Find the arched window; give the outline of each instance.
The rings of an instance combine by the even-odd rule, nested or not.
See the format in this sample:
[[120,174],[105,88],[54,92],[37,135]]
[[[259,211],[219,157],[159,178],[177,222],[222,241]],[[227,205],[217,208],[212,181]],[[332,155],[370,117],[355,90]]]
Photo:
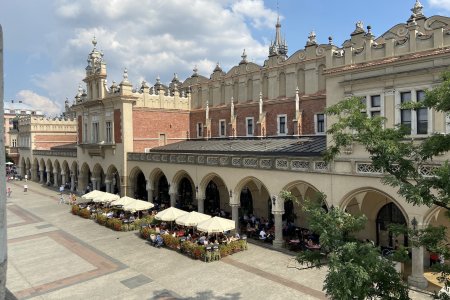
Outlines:
[[299,69],[297,72],[297,87],[299,88],[299,92],[300,94],[304,94],[305,92],[305,73],[304,69]]
[[323,75],[325,66],[324,65],[320,65],[318,68],[318,91],[325,91],[326,89],[326,84],[324,74]]
[[[404,215],[395,203],[391,202],[385,205],[379,210],[376,221],[376,230],[377,244],[383,247],[393,247],[395,243],[393,233],[389,229],[388,225],[393,224],[406,225],[406,221]],[[407,246],[408,242],[405,234],[398,243]]]
[[268,78],[267,74],[263,74],[263,88],[262,90],[263,94],[263,98],[268,98]]
[[253,80],[251,79],[250,78],[247,82],[247,99],[248,101],[252,101],[253,99]]
[[239,82],[236,80],[233,85],[233,93],[234,101],[239,101]]
[[285,97],[286,95],[286,76],[284,72],[283,72],[279,74],[279,97]]

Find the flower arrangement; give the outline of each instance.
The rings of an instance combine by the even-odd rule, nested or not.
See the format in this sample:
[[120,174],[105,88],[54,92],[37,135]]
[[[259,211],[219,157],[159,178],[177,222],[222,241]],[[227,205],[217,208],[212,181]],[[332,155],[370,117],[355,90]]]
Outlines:
[[85,209],[81,209],[78,211],[78,215],[84,218],[89,219],[91,215],[90,211],[89,210],[84,208]]
[[80,209],[81,208],[77,205],[72,205],[71,208],[71,213],[74,215],[78,215],[78,213]]
[[105,215],[101,214],[97,214],[97,218],[96,219],[98,224],[103,225],[101,226],[105,226],[108,219]]

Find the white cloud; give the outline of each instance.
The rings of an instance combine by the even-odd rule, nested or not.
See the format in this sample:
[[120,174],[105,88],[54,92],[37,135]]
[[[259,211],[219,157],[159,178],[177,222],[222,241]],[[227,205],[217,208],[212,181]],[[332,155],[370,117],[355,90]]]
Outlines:
[[61,108],[60,104],[55,102],[44,96],[39,95],[31,90],[20,90],[16,95],[16,99],[36,109],[41,111],[47,115],[55,115],[61,113]]
[[52,70],[47,73],[34,74],[32,82],[48,94],[48,99],[54,99],[62,109],[66,95],[71,101],[76,93],[78,84],[83,79],[87,56],[92,49],[91,42],[94,34],[98,42],[97,48],[103,50],[108,72],[108,81],[121,81],[123,69],[127,67],[130,80],[136,87],[143,78],[153,84],[158,74],[164,84],[169,82],[177,72],[181,81],[191,75],[194,65],[198,66],[200,74],[209,77],[218,61],[225,72],[239,63],[244,47],[250,61],[262,64],[268,53],[267,41],[264,36],[259,41],[252,36],[251,28],[273,28],[269,33],[272,38],[277,14],[263,5],[263,0],[222,0],[218,1],[202,0],[149,0],[145,1],[127,0],[113,0],[109,1],[95,0],[54,0],[54,21],[57,25],[52,28],[52,32],[45,32],[45,54],[52,62]]
[[265,27],[269,28],[273,28],[277,17],[277,13],[267,8],[265,8],[263,0],[243,0],[233,3],[232,8],[233,12],[239,15],[241,15],[250,19],[254,27],[258,28]]
[[441,8],[450,11],[450,0],[429,0],[429,2],[430,6],[438,8]]

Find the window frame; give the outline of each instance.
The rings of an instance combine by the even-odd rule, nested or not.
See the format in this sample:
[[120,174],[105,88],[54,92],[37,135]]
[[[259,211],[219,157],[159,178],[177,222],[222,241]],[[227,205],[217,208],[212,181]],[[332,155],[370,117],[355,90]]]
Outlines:
[[[226,131],[227,133],[226,126],[226,119],[220,119],[219,122],[219,137],[226,137]],[[222,123],[223,125],[223,133],[222,130]]]
[[[254,136],[255,129],[254,118],[255,117],[246,117],[245,120],[245,126],[246,132],[246,136],[250,136],[248,137]],[[249,133],[249,121],[251,121],[251,127],[252,131],[253,132]]]
[[[107,120],[106,122],[105,120],[105,142],[108,143],[113,143],[113,137],[114,139],[113,130],[113,122],[111,120]],[[110,125],[108,128],[108,124]]]
[[197,134],[197,138],[203,138],[203,123],[201,122],[197,122],[196,127]]
[[[282,136],[284,136],[288,134],[287,119],[287,114],[278,114],[277,117],[277,135]],[[283,128],[281,126],[281,118],[284,118],[284,124]],[[283,132],[281,132],[281,130],[282,128],[283,130]]]
[[[402,103],[401,98],[402,93],[409,92],[411,93],[411,102],[416,103],[418,94],[420,92],[431,89],[431,86],[423,85],[422,86],[406,87],[399,89],[395,91],[395,124],[398,125],[402,124],[402,111],[409,111],[407,110],[402,110],[400,107]],[[433,114],[431,109],[427,108],[422,108],[427,110],[427,133],[418,133],[418,109],[414,110],[409,110],[411,114],[411,132],[408,136],[425,136],[430,135],[433,131],[434,124],[433,123]]]
[[[323,113],[318,113],[314,114],[314,130],[316,135],[325,135],[326,133],[327,128],[326,127],[326,115]],[[323,116],[323,120],[320,122],[323,122],[323,132],[319,131],[319,115]]]

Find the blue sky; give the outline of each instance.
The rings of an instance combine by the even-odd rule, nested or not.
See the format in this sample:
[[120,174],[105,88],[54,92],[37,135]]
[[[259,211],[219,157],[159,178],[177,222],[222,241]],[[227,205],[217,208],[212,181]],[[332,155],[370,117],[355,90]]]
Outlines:
[[[3,2],[0,12],[0,23],[3,27],[4,37],[4,55],[5,101],[20,100],[51,115],[59,113],[67,96],[71,103],[79,85],[82,81],[88,53],[92,50],[91,37],[96,36],[98,43],[97,48],[102,49],[107,66],[109,83],[121,81],[123,69],[127,68],[131,82],[136,86],[144,79],[152,85],[159,74],[163,83],[168,83],[176,72],[181,80],[191,75],[193,67],[197,65],[202,75],[209,76],[218,61],[226,71],[241,60],[240,56],[245,47],[249,60],[261,65],[268,54],[268,45],[274,36],[277,8],[277,0],[113,0],[109,1],[93,0],[15,0]],[[314,1],[294,0],[279,0],[279,13],[281,17],[282,31],[287,40],[290,55],[304,47],[310,30],[316,31],[318,43],[327,43],[329,36],[333,36],[334,43],[339,46],[346,40],[354,29],[357,21],[361,20],[365,26],[371,25],[374,35],[379,36],[396,24],[404,22],[409,18],[415,0],[381,0],[375,1],[347,0],[343,1],[327,0]],[[450,16],[450,0],[421,0],[425,16],[440,15]]]

